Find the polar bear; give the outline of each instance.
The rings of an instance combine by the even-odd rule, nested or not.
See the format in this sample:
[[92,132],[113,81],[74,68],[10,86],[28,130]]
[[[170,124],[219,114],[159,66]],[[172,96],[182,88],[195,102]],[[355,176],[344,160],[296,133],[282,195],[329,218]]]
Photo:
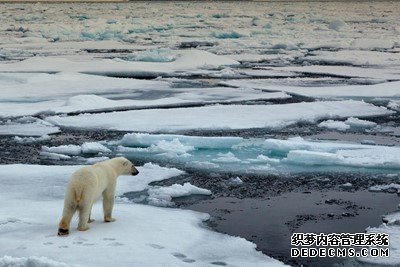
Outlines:
[[97,199],[102,195],[103,199],[104,221],[107,222],[112,222],[116,220],[112,216],[112,211],[114,203],[116,184],[117,177],[121,175],[138,175],[138,171],[129,160],[123,157],[118,157],[98,163],[91,166],[84,167],[76,171],[72,176],[67,187],[64,203],[62,218],[59,224],[58,236],[68,235],[71,220],[77,209],[79,212],[79,217],[78,230],[85,231],[89,229],[88,223],[92,222],[90,217],[92,206]]

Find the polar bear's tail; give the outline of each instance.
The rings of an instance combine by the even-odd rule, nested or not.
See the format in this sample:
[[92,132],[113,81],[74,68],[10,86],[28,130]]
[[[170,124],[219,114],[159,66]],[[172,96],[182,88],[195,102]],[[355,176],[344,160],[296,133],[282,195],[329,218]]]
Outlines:
[[82,200],[83,194],[83,188],[81,187],[79,187],[75,189],[75,200],[77,204],[78,206],[81,200]]

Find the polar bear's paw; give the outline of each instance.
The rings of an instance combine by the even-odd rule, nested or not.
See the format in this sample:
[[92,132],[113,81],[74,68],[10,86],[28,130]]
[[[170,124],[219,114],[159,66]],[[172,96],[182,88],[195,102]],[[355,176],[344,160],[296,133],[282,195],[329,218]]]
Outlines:
[[89,230],[90,227],[86,225],[84,226],[78,226],[78,230],[81,231],[85,231]]
[[112,222],[116,221],[116,219],[111,217],[104,217],[104,221],[107,222]]
[[65,236],[69,235],[69,229],[65,229],[59,228],[58,231],[58,236]]

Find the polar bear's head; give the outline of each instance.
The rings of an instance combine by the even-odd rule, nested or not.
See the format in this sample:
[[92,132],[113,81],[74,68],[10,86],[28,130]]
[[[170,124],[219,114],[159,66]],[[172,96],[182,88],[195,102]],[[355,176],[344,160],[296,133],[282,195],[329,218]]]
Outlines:
[[132,162],[127,159],[123,157],[120,157],[112,159],[116,161],[117,161],[120,168],[121,168],[120,170],[122,175],[137,175],[139,172],[132,163]]

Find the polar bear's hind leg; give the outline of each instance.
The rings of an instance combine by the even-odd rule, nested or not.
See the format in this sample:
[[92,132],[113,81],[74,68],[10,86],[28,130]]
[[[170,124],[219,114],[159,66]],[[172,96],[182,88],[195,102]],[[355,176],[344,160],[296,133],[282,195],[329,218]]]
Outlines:
[[62,218],[59,224],[58,235],[60,236],[64,236],[69,234],[70,223],[75,212],[77,208],[77,205],[73,203],[65,203],[64,206]]

